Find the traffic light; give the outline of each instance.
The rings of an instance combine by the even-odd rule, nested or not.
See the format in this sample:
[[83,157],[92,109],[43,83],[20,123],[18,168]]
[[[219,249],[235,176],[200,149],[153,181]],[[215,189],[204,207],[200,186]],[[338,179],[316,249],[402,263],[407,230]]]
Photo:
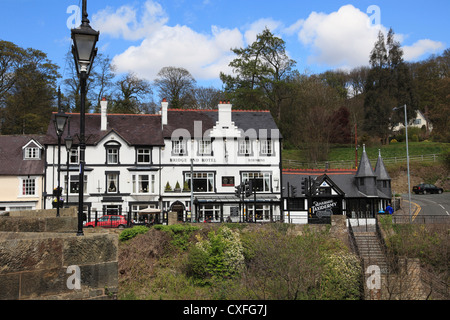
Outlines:
[[292,185],[291,186],[291,197],[295,197],[297,196],[296,191],[297,193],[297,187],[296,187]]
[[309,189],[310,195],[313,195],[313,192],[315,195],[316,191],[317,187],[318,187],[318,183],[314,178],[310,178],[309,185]]
[[308,193],[308,183],[306,178],[303,178],[301,182],[301,193],[305,195],[309,194]]
[[246,197],[250,197],[252,193],[253,190],[252,185],[252,181],[250,180],[245,183],[245,195]]
[[239,186],[235,186],[235,193],[236,197],[240,198],[242,190],[241,187],[241,185],[237,185]]

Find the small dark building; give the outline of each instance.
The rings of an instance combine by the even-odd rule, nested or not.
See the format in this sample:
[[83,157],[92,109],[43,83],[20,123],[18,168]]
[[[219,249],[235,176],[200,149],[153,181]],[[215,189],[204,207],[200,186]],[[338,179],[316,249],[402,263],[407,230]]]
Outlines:
[[303,224],[310,223],[327,223],[332,215],[345,215],[349,218],[372,218],[391,201],[391,181],[380,154],[374,171],[371,165],[364,147],[360,162],[357,170],[283,170],[283,202],[286,222]]

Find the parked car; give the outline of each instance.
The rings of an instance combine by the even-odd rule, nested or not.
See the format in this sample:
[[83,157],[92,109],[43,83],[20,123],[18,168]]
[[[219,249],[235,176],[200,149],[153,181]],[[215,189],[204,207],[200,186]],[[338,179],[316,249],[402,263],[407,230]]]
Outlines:
[[413,192],[417,194],[421,193],[423,194],[432,193],[436,193],[441,194],[443,191],[443,189],[431,184],[418,184],[420,185],[413,186]]
[[92,227],[92,228],[96,226],[106,228],[125,228],[127,225],[127,220],[125,217],[118,215],[105,215],[98,219],[96,225],[95,221],[89,222],[85,224],[84,223],[84,227]]

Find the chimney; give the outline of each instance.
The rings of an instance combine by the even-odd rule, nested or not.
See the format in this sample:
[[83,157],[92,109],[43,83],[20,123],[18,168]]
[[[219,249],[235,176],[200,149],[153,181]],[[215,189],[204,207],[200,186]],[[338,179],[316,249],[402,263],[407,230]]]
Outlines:
[[161,108],[162,126],[169,124],[168,123],[168,103],[166,99],[164,98],[161,104]]
[[100,101],[101,111],[101,131],[106,131],[107,129],[107,105],[108,103],[105,97],[103,97],[101,103]]
[[233,125],[232,120],[232,114],[231,112],[232,108],[232,104],[228,101],[220,101],[218,107],[218,126],[223,128],[224,127],[230,127]]

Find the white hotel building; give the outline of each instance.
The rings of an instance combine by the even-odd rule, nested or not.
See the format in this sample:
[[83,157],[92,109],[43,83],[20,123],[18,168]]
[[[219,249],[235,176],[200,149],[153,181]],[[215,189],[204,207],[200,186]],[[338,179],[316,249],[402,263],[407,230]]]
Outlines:
[[[217,110],[196,110],[168,109],[168,103],[163,100],[160,114],[150,115],[127,115],[107,114],[107,102],[102,101],[102,114],[86,114],[86,156],[84,186],[84,197],[85,211],[89,218],[96,211],[99,217],[104,214],[126,214],[130,212],[135,220],[139,211],[148,208],[177,212],[179,221],[273,221],[282,220],[281,197],[281,136],[269,111],[232,110],[232,104],[220,103]],[[80,114],[70,114],[70,134],[74,139],[74,147],[68,155],[64,146],[64,138],[68,136],[68,125],[62,135],[61,160],[61,183],[64,199],[71,207],[78,204],[78,180],[79,166],[77,149]],[[53,123],[49,124],[45,146],[46,152],[44,206],[51,209],[54,198],[52,194],[57,185],[58,152],[57,139]],[[235,195],[235,186],[251,179],[257,191],[250,196],[240,198]]]

